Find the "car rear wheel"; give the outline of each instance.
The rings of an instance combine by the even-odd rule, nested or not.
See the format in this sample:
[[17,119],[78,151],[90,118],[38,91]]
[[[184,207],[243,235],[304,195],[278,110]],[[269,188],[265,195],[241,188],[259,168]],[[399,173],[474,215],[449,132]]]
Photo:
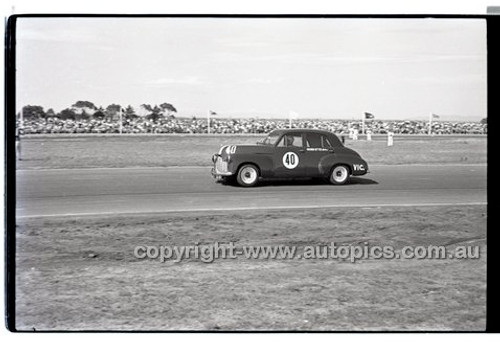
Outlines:
[[238,184],[244,187],[249,187],[254,186],[257,184],[259,177],[257,166],[249,164],[246,164],[241,167],[238,172],[237,176],[237,180]]
[[330,183],[334,184],[335,185],[341,185],[345,184],[348,180],[350,175],[349,172],[349,168],[345,165],[338,165],[333,168],[329,178]]

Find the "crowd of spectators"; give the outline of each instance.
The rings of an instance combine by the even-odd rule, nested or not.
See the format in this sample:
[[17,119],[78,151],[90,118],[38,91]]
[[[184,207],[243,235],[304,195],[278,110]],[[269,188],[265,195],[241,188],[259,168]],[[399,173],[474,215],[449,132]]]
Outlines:
[[[121,132],[125,134],[136,133],[170,133],[193,134],[208,133],[208,124],[206,119],[161,118],[155,121],[144,118],[124,119],[121,126],[118,120],[95,119],[81,120],[63,120],[56,117],[25,119],[21,127],[22,134],[59,134],[90,133],[94,134],[117,133]],[[210,123],[210,133],[217,134],[264,134],[279,128],[289,128],[289,120],[255,119],[212,119]],[[428,134],[428,121],[394,121],[370,120],[365,123],[365,130],[371,130],[373,134],[385,134],[390,131],[396,134]],[[311,128],[328,130],[340,134],[348,134],[350,129],[362,130],[362,122],[349,120],[292,120],[292,128]],[[487,125],[479,122],[462,122],[432,121],[432,134],[487,134]]]

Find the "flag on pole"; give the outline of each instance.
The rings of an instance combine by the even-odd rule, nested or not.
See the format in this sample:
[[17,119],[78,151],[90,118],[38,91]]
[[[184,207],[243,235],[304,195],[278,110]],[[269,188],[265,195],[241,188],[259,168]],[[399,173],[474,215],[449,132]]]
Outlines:
[[217,115],[217,113],[211,110],[209,110],[207,114],[207,133],[210,134],[211,132],[211,128],[210,130],[211,125],[211,121],[210,117],[213,115]]
[[432,135],[432,125],[433,119],[439,119],[439,115],[438,115],[431,113],[430,114],[429,119],[429,123],[428,134],[431,135]]
[[365,120],[374,119],[374,115],[370,113],[366,112],[364,112],[364,118],[362,118],[362,129],[361,133],[364,134],[366,134],[365,129]]
[[119,134],[122,134],[123,128],[123,114],[125,111],[120,105],[119,116],[120,123],[119,126]]
[[292,119],[296,119],[300,116],[299,115],[297,112],[293,111],[289,111],[289,128],[292,128]]

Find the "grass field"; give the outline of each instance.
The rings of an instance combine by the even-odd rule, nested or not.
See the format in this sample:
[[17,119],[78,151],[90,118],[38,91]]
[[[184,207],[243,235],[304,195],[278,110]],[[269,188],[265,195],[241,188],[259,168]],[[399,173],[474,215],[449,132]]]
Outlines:
[[[91,167],[194,166],[210,166],[212,155],[218,151],[221,145],[234,144],[254,144],[260,137],[250,136],[163,136],[146,135],[142,136],[86,136],[70,137],[66,136],[36,137],[27,137],[22,140],[22,159],[17,168],[87,168]],[[359,152],[371,165],[382,164],[415,164],[486,163],[487,157],[486,149],[487,143],[486,137],[471,136],[451,137],[428,137],[396,137],[394,147],[387,147],[383,137],[377,137],[373,142],[347,140],[346,145]]]
[[[265,212],[211,213],[112,216],[106,217],[23,219],[17,221],[17,328],[25,330],[103,330],[363,330],[457,330],[476,331],[485,329],[486,303],[486,206],[464,206],[458,207],[383,208],[294,210]],[[179,262],[135,259],[133,252],[136,245],[178,245],[208,244],[215,242],[234,242],[238,245],[320,245],[332,242],[342,245],[354,245],[367,242],[371,245],[390,245],[398,249],[407,246],[443,245],[452,248],[459,245],[480,245],[481,258],[473,260],[366,260],[355,262],[332,260],[217,260],[212,263],[190,260]]]
[[[123,215],[18,219],[16,230],[17,251],[16,300],[17,328],[23,330],[251,330],[305,330],[480,331],[485,329],[486,309],[486,206],[442,206],[444,207],[352,208],[175,214]],[[210,166],[212,155],[224,144],[253,144],[259,139],[254,136],[142,136],[75,136],[25,137],[22,141],[23,160],[18,163],[18,168],[53,168]],[[137,245],[207,245],[215,242],[224,243],[233,242],[240,246],[295,246],[300,249],[309,246],[330,244],[355,245],[366,242],[370,245],[391,246],[399,250],[404,246],[444,245],[450,250],[459,245],[481,246],[481,258],[472,260],[363,260],[354,262],[335,260],[216,260],[212,264],[190,259],[180,262],[136,259],[132,252]],[[394,147],[388,148],[383,138],[377,137],[373,142],[348,140],[346,145],[358,151],[371,164],[426,164],[487,163],[487,137],[453,137],[396,137]]]

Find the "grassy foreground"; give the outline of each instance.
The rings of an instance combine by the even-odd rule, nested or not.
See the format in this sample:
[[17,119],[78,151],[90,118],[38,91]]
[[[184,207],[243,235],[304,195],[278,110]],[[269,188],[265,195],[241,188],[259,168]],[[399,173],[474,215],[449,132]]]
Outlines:
[[[70,137],[66,136],[44,137],[27,137],[22,140],[22,159],[17,168],[88,168],[92,167],[195,166],[211,166],[211,157],[222,145],[233,144],[253,144],[262,137],[244,135],[238,136],[163,136],[145,135],[143,136],[94,136]],[[486,163],[487,157],[486,149],[487,141],[486,137],[471,136],[459,137],[421,137],[395,137],[395,146],[387,147],[384,137],[376,137],[371,143],[364,140],[357,141],[347,140],[346,145],[356,150],[371,164],[427,164]]]
[[[262,212],[172,214],[71,218],[22,219],[17,221],[17,328],[25,330],[110,330],[434,330],[484,330],[486,311],[486,206],[450,207],[332,209],[298,210]],[[160,262],[156,260],[137,260],[132,253],[137,245],[190,245],[232,241],[239,245],[316,245],[333,242],[346,246],[369,241],[369,245],[411,246],[443,245],[450,248],[460,245],[480,245],[481,258],[473,260],[364,260],[355,263],[335,260],[219,260],[209,263],[193,260]]]

